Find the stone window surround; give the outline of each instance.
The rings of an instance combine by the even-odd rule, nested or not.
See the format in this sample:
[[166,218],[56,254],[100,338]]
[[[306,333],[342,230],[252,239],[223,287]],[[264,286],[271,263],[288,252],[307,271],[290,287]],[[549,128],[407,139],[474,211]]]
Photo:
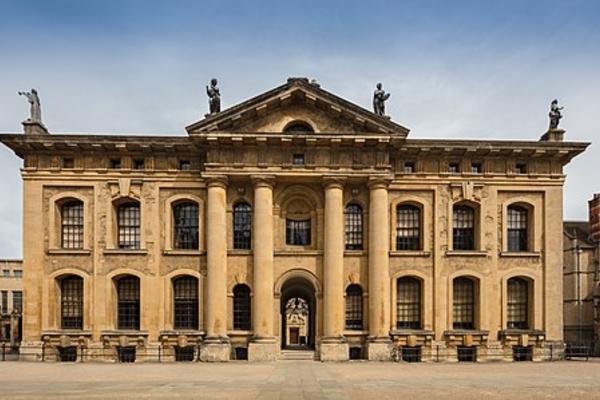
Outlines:
[[[501,256],[516,256],[520,255],[525,256],[539,256],[541,252],[541,244],[542,240],[540,234],[536,228],[536,221],[542,221],[541,211],[542,207],[529,199],[518,196],[516,197],[512,197],[504,202],[502,205],[501,218],[501,236],[502,240],[501,245]],[[528,250],[520,252],[508,252],[508,208],[511,206],[519,206],[524,208],[527,210],[528,238]]]
[[[204,283],[204,276],[199,272],[191,269],[181,268],[170,273],[163,277],[163,284],[166,290],[163,291],[164,295],[164,300],[162,308],[164,323],[164,331],[174,331],[174,294],[173,281],[178,278],[186,276],[195,277],[198,281],[198,327],[199,331],[204,331],[204,320],[203,318],[205,306],[204,299],[204,291],[203,287]],[[143,303],[141,303],[142,307],[143,310]]]
[[[204,219],[205,215],[204,204],[204,200],[197,196],[190,194],[175,194],[166,199],[164,205],[163,219],[164,223],[163,227],[164,231],[164,254],[199,254],[205,250],[205,228]],[[198,205],[198,216],[199,220],[198,225],[198,249],[175,249],[173,245],[174,235],[174,227],[173,206],[181,202],[185,202],[186,201],[192,202]]]
[[[425,205],[423,199],[409,194],[400,194],[392,198],[390,202],[390,252],[396,254],[400,254],[404,253],[409,254],[414,254],[432,251],[431,250],[430,231],[430,224],[426,222],[432,219],[430,207]],[[400,205],[410,205],[418,207],[420,210],[420,250],[396,250],[396,234],[397,212],[397,207]],[[393,191],[390,189],[390,197],[393,197]]]
[[421,297],[420,312],[421,326],[420,330],[427,331],[432,330],[433,324],[433,316],[431,312],[432,304],[433,287],[432,286],[432,279],[418,270],[403,270],[392,275],[390,283],[391,284],[390,323],[390,331],[397,332],[397,315],[396,311],[397,293],[397,281],[401,278],[409,277],[417,279],[421,285]]
[[[108,206],[109,214],[106,219],[106,231],[107,235],[106,240],[106,248],[105,253],[132,254],[146,253],[146,229],[144,229],[145,217],[147,212],[146,207],[146,203],[144,199],[133,194],[126,196],[117,196],[110,199]],[[139,249],[120,249],[118,245],[118,208],[120,205],[130,201],[139,203],[140,212],[140,245]]]
[[[91,224],[93,220],[92,215],[92,208],[88,199],[84,196],[75,192],[64,192],[55,195],[50,198],[48,211],[49,223],[49,232],[48,253],[89,253],[90,249],[89,236],[90,229],[92,229]],[[81,249],[63,249],[61,246],[61,208],[65,203],[73,200],[77,200],[83,202],[83,245]]]
[[487,294],[484,285],[481,284],[484,280],[482,275],[474,271],[468,270],[461,270],[448,277],[448,289],[447,312],[447,320],[446,325],[450,330],[454,331],[453,326],[453,312],[454,306],[453,302],[454,294],[454,280],[457,278],[466,278],[472,280],[474,284],[474,299],[475,303],[474,312],[474,330],[485,330],[488,328],[481,325],[481,316],[486,309],[485,304],[487,301]]
[[543,325],[542,316],[542,312],[535,313],[536,305],[541,310],[543,306],[542,300],[543,298],[543,288],[541,282],[541,278],[538,272],[525,269],[515,269],[502,276],[501,281],[501,295],[502,299],[501,322],[502,330],[507,330],[508,316],[507,306],[508,296],[508,280],[512,278],[520,278],[528,281],[528,315],[529,331],[540,330]]
[[[481,204],[474,201],[461,199],[457,201],[449,201],[448,208],[448,251],[445,255],[451,255],[455,254],[460,255],[465,255],[471,253],[475,254],[482,253],[481,247],[483,242],[482,219]],[[453,234],[454,228],[453,224],[454,208],[456,206],[470,206],[474,211],[474,250],[454,250],[453,241]]]
[[68,268],[63,268],[49,275],[47,279],[47,290],[43,292],[44,304],[51,305],[46,310],[46,315],[42,317],[42,330],[49,331],[75,331],[79,332],[79,330],[61,330],[61,287],[60,285],[62,278],[72,275],[80,277],[83,281],[83,331],[90,331],[91,327],[89,323],[91,320],[91,302],[85,300],[91,298],[90,295],[92,291],[90,275],[78,269]]

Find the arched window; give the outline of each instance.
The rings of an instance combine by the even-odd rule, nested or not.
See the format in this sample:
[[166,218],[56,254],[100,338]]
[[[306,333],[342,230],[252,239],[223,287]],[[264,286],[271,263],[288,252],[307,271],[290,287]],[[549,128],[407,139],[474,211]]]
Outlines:
[[233,292],[234,297],[233,300],[233,319],[234,329],[239,330],[251,330],[251,303],[250,290],[248,286],[243,284],[239,284],[234,287]]
[[475,250],[475,212],[473,208],[466,205],[455,205],[453,208],[453,250]]
[[82,201],[78,200],[74,200],[64,203],[61,207],[61,247],[65,249],[83,249],[84,231],[84,206]]
[[363,292],[361,287],[357,284],[351,284],[346,290],[346,305],[345,320],[346,329],[353,330],[363,330]]
[[311,125],[305,122],[301,121],[294,121],[287,126],[285,127],[284,132],[293,133],[307,133],[314,132],[314,130]]
[[236,203],[233,209],[233,243],[234,249],[251,249],[252,214],[251,206],[247,202]]
[[184,276],[173,279],[173,286],[174,310],[174,329],[184,329],[197,330],[199,325],[198,322],[199,311],[198,296],[198,279],[191,276]]
[[526,208],[519,206],[508,206],[507,225],[508,251],[519,252],[524,251],[528,251],[528,212]]
[[529,303],[529,286],[527,280],[519,277],[509,278],[507,285],[507,329],[529,329]]
[[416,206],[407,204],[399,204],[396,209],[397,213],[396,236],[396,250],[419,250],[421,247],[421,215],[420,208]]
[[140,330],[140,293],[139,278],[132,276],[126,276],[117,280],[116,284],[117,288],[117,294],[118,312],[117,325],[118,329],[127,330]]
[[61,329],[75,329],[79,330],[83,329],[83,280],[81,277],[74,275],[70,275],[60,279],[61,309]]
[[140,207],[138,202],[131,201],[118,206],[117,215],[118,213],[118,246],[122,249],[140,249],[140,235],[141,231],[140,224]]
[[359,250],[363,248],[363,211],[360,205],[352,203],[347,205],[345,209],[345,246],[346,250]]
[[453,284],[453,329],[475,329],[475,284],[473,280],[465,277],[459,277],[454,279]]
[[420,329],[422,324],[421,323],[421,282],[419,279],[412,277],[402,277],[397,280],[397,329]]
[[176,249],[198,249],[199,243],[199,209],[197,204],[193,202],[181,202],[173,205],[173,218],[174,224],[173,247]]

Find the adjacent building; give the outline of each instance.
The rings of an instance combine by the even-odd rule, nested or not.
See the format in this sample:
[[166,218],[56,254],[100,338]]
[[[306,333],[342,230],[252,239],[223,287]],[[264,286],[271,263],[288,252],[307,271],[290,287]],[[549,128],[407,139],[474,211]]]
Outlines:
[[22,261],[16,260],[0,259],[0,268],[1,272],[0,279],[0,342],[10,345],[11,348],[17,347],[21,339],[22,329],[22,321],[21,317],[23,302],[23,285],[22,278],[23,274]]
[[589,204],[589,221],[565,221],[564,226],[564,318],[564,337],[566,342],[578,345],[589,346],[590,350],[596,355],[600,353],[600,288],[600,257],[599,249],[600,231],[600,194],[596,194]]
[[405,127],[336,96],[304,78],[291,78],[283,85],[187,126],[187,135],[151,136],[50,134],[39,122],[25,122],[25,134],[1,134],[0,140],[22,158],[25,292],[23,347],[28,355],[70,357],[123,361],[157,359],[224,361],[238,357],[257,361],[277,359],[286,347],[313,349],[321,360],[371,359],[390,360],[396,348],[412,359],[481,360],[559,357],[563,342],[563,242],[562,231],[564,167],[589,144],[563,141],[563,130],[550,130],[539,140],[514,141],[413,139]]

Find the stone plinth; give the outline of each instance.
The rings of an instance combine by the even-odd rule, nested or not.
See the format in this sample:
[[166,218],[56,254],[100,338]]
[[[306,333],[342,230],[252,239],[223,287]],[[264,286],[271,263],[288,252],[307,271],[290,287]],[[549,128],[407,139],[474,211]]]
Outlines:
[[566,131],[562,129],[550,129],[541,136],[540,141],[557,142],[562,142],[564,139],[564,134]]
[[205,362],[226,362],[230,360],[231,346],[230,341],[223,339],[213,339],[207,338],[204,343],[201,347],[200,352],[200,361]]
[[380,338],[370,338],[367,343],[367,359],[370,361],[391,361],[391,352],[392,344],[390,339],[385,337]]
[[321,342],[319,352],[321,361],[349,361],[349,348],[348,344],[345,340],[338,338],[332,338],[330,339],[323,339]]
[[40,122],[33,121],[28,119],[28,120],[23,121],[22,124],[24,128],[24,133],[28,135],[32,135],[49,134],[49,132],[45,126]]
[[248,344],[248,361],[253,361],[257,362],[266,361],[273,361],[277,360],[280,352],[278,343],[275,338],[270,339],[256,339],[252,341]]

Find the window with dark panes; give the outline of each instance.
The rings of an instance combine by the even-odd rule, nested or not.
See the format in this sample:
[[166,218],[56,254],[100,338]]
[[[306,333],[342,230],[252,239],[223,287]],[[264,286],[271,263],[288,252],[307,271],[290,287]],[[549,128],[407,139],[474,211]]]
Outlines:
[[183,203],[178,203],[173,206],[173,220],[174,224],[173,247],[176,249],[198,249],[199,243],[199,209],[197,204],[192,202],[181,202]]
[[183,277],[179,277],[173,280],[174,312],[174,329],[184,329],[197,330],[199,325],[199,307],[198,284],[198,279],[190,276],[185,276]]
[[245,202],[235,204],[233,211],[233,241],[234,249],[251,249],[252,223],[252,210],[250,205]]
[[132,276],[126,276],[117,280],[118,315],[117,328],[125,330],[140,330],[140,293],[139,278]]
[[109,165],[111,169],[120,169],[121,167],[121,159],[119,158],[114,158],[109,160]]
[[243,284],[239,284],[234,287],[233,292],[234,297],[233,300],[233,315],[234,329],[239,330],[251,330],[251,300],[249,287]]
[[348,204],[345,209],[345,246],[346,250],[359,250],[363,248],[363,209],[357,204]]
[[482,173],[482,164],[480,163],[472,163],[471,166],[471,172],[474,174],[478,174]]
[[133,168],[137,170],[141,170],[145,169],[145,160],[142,158],[135,158],[133,161]]
[[71,275],[61,279],[60,282],[61,306],[61,329],[83,329],[83,280],[80,276]]
[[141,231],[140,222],[140,207],[138,202],[129,202],[118,206],[118,244],[120,249],[140,249],[140,235]]
[[346,298],[345,323],[346,329],[353,330],[363,330],[363,292],[361,287],[356,284],[351,284],[346,290]]
[[296,220],[286,219],[286,243],[289,245],[310,245],[311,241],[311,219],[303,220]]
[[453,250],[475,250],[475,212],[473,208],[465,205],[458,205],[453,207]]
[[529,293],[528,281],[522,278],[515,277],[508,280],[507,285],[507,329],[529,329],[528,312],[529,307],[528,303]]
[[396,209],[397,210],[396,217],[397,221],[396,226],[396,250],[419,250],[421,247],[421,212],[419,207],[412,205],[403,204],[405,205],[398,205]]
[[71,169],[74,168],[74,158],[68,157],[66,157],[62,159],[63,163],[62,164],[63,168],[67,169]]
[[2,298],[1,299],[1,309],[0,311],[3,313],[7,313],[8,311],[8,291],[4,290],[2,290],[1,293]]
[[413,173],[416,171],[415,164],[414,162],[405,162],[404,165],[403,172],[409,174],[409,173]]
[[526,208],[518,206],[508,206],[507,225],[508,251],[520,252],[521,251],[528,251],[528,212]]
[[20,313],[22,312],[22,307],[23,295],[22,291],[14,291],[12,292],[13,298],[13,310],[14,310]]
[[179,170],[185,170],[183,171],[191,170],[191,162],[188,160],[180,160],[179,163]]
[[304,154],[293,154],[293,159],[292,161],[293,165],[304,165],[305,163],[305,159]]
[[74,201],[68,201],[61,206],[61,247],[65,249],[83,249],[84,227],[84,207],[83,202],[76,200]]
[[454,279],[453,286],[453,329],[475,329],[475,286],[474,281],[468,278],[460,277]]
[[421,282],[419,279],[411,277],[404,277],[397,280],[397,297],[396,301],[397,311],[397,329],[421,329]]
[[449,173],[453,173],[455,174],[460,172],[460,164],[458,163],[449,163],[448,167],[448,171]]
[[515,173],[518,174],[527,174],[527,164],[523,163],[517,163],[515,167]]

